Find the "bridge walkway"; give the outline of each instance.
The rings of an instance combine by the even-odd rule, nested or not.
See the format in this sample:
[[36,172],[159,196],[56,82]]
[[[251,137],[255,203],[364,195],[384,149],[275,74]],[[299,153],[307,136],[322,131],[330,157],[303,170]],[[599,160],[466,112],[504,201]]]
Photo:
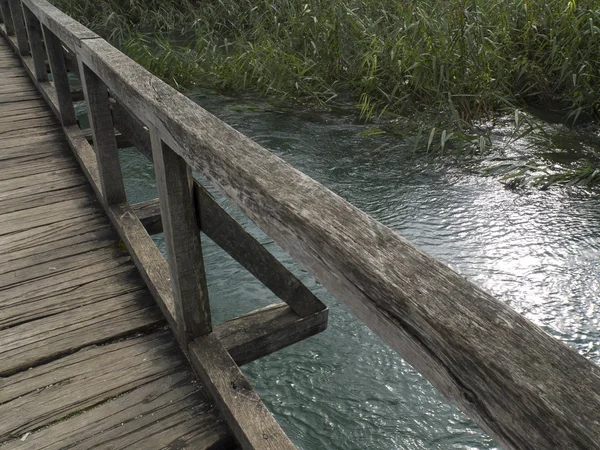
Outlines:
[[19,58],[0,37],[0,418],[0,442],[3,450],[21,449],[96,448],[182,448],[227,449],[238,447],[229,429],[194,376],[159,310],[69,148],[60,124],[29,78]]

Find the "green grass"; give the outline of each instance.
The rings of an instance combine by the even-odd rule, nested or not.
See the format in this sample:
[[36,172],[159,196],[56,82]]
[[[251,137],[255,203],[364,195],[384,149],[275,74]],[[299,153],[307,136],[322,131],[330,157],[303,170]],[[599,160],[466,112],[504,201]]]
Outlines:
[[[600,1],[588,0],[303,0],[204,0],[200,1],[136,0],[52,0],[58,7],[109,39],[147,68],[180,90],[198,87],[258,93],[271,100],[319,107],[350,102],[356,104],[365,118],[385,116],[387,124],[397,123],[415,136],[415,148],[430,152],[454,151],[481,154],[491,147],[489,124],[500,114],[512,114],[533,105],[562,111],[565,123],[600,117]],[[520,128],[518,113],[514,124]]]

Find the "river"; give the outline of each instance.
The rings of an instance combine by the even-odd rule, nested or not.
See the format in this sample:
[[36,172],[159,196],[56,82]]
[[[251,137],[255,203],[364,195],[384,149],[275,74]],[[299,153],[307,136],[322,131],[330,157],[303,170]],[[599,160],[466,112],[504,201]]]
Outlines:
[[[596,363],[600,361],[600,196],[589,191],[565,188],[508,190],[495,178],[471,174],[443,159],[413,154],[412,144],[395,137],[365,133],[371,126],[360,123],[355,113],[305,112],[281,111],[250,100],[190,93],[190,97],[234,127],[430,253]],[[496,449],[496,443],[440,395],[432,386],[350,313],[314,279],[209,186],[217,200],[330,307],[329,326],[325,332],[243,367],[245,374],[299,450],[328,449]],[[213,318],[216,323],[275,302],[277,298],[206,237],[202,237]],[[146,159],[133,150],[122,151],[122,165],[130,203],[156,198],[154,174]],[[154,238],[164,252],[162,235]]]

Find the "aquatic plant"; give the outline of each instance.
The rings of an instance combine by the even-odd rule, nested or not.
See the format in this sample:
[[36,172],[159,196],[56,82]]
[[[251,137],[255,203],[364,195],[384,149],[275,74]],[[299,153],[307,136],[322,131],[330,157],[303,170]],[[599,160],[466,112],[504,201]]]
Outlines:
[[600,4],[595,0],[380,0],[308,0],[301,2],[290,0],[206,0],[201,2],[158,0],[52,0],[57,6],[113,41],[137,61],[182,91],[195,86],[247,92],[253,91],[272,100],[322,106],[351,101],[359,106],[363,118],[382,117],[390,131],[396,122],[414,132],[416,148],[431,153],[458,149],[466,154],[482,154],[492,147],[487,124],[500,114],[512,114],[531,105],[561,111],[563,120],[571,124],[600,116]]

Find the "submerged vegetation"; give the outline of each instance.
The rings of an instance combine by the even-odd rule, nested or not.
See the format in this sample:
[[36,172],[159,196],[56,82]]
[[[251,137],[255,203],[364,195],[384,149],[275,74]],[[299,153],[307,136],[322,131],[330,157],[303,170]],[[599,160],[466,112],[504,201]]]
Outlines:
[[[532,106],[561,111],[565,124],[600,117],[600,3],[596,0],[309,0],[302,2],[290,0],[206,0],[202,1],[136,0],[53,0],[56,5],[121,47],[125,52],[159,76],[181,90],[197,86],[238,91],[253,91],[276,101],[290,101],[319,106],[351,102],[359,105],[363,117],[385,117],[388,122],[412,133],[419,148],[442,152],[454,149],[480,154],[493,145],[489,132],[499,114],[514,116],[517,129],[522,129],[517,111]],[[530,130],[540,129],[533,118],[522,115]]]

